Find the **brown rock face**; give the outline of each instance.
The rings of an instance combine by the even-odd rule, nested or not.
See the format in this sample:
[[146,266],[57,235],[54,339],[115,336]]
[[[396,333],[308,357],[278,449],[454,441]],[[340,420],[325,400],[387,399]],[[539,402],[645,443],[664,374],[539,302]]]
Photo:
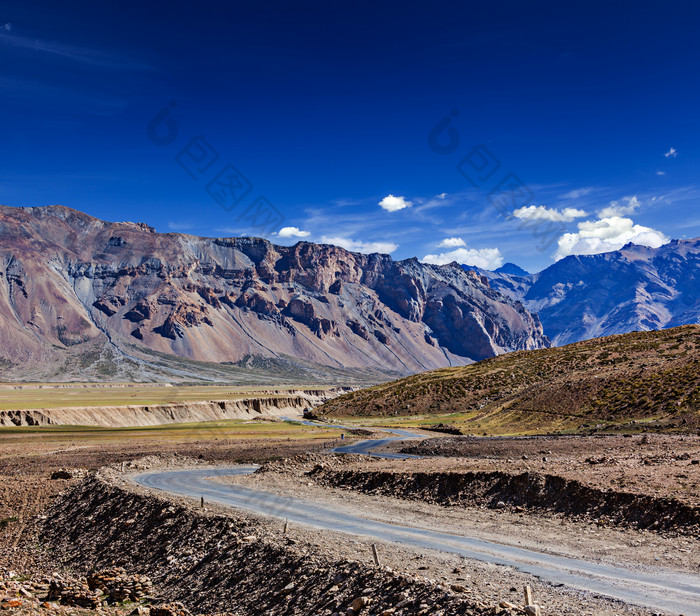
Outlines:
[[0,362],[37,365],[71,347],[101,342],[126,355],[132,346],[207,362],[236,362],[251,357],[296,359],[340,369],[369,369],[384,373],[409,373],[478,360],[507,351],[549,346],[538,319],[519,304],[491,289],[486,280],[453,264],[441,267],[422,264],[415,259],[396,262],[386,255],[353,253],[337,247],[302,242],[290,247],[276,246],[260,238],[208,238],[158,233],[144,224],[104,222],[65,207],[15,208],[0,206],[0,331],[2,335]]

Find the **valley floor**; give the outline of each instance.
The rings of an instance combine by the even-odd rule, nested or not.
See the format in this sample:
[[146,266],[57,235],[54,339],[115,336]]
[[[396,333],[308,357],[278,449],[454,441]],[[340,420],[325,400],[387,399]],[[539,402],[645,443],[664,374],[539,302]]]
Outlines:
[[[488,498],[472,489],[472,501],[441,492],[446,475],[514,477],[557,477],[566,482],[576,482],[613,498],[622,492],[657,499],[687,507],[691,514],[700,512],[700,440],[697,436],[638,435],[633,437],[439,438],[392,444],[392,449],[441,456],[414,460],[385,460],[356,456],[330,456],[322,452],[336,444],[340,431],[278,422],[231,422],[224,431],[188,426],[130,431],[5,431],[0,437],[0,569],[42,579],[71,568],[39,544],[39,524],[53,501],[79,484],[83,471],[68,479],[50,479],[52,473],[63,468],[96,468],[110,463],[117,472],[125,461],[127,473],[152,468],[202,468],[202,464],[265,463],[260,472],[226,480],[271,492],[334,505],[367,518],[471,536],[508,545],[652,572],[659,568],[700,576],[700,538],[691,523],[641,529],[634,521],[583,511],[557,510],[556,506],[517,504],[511,493],[494,491]],[[478,614],[478,604],[491,613],[516,614],[517,610],[499,605],[522,605],[522,586],[530,584],[544,614],[614,615],[654,613],[585,592],[553,586],[511,568],[483,563],[436,551],[378,543],[381,564],[418,583],[458,589],[454,596],[469,598]],[[246,520],[256,534],[266,536],[272,544],[302,546],[303,558],[356,562],[361,567],[372,567],[371,540],[329,531],[314,530],[292,524],[285,539],[279,523],[236,511],[236,520]],[[232,515],[229,509],[207,505],[217,515]],[[191,515],[200,515],[194,506]],[[426,484],[436,489],[418,488]]]

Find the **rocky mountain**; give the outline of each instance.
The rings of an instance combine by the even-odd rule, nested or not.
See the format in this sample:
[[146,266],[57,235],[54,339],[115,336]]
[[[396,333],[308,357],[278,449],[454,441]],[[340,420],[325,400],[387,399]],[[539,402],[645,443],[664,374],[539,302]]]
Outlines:
[[133,380],[194,377],[233,381],[252,370],[261,379],[274,373],[278,380],[379,380],[438,367],[464,364],[508,351],[549,346],[536,316],[489,286],[485,278],[456,266],[431,266],[414,259],[396,262],[387,255],[361,255],[333,246],[301,242],[288,248],[255,238],[205,238],[179,234],[161,234],[143,223],[108,223],[62,206],[19,208],[0,206],[0,377],[56,380],[102,378]]
[[510,262],[508,262],[503,265],[494,271],[494,273],[499,274],[504,274],[522,277],[527,277],[531,275],[530,272],[527,271],[515,264]]
[[617,251],[594,255],[568,256],[537,274],[523,276],[512,270],[480,273],[488,278],[492,287],[523,303],[527,309],[539,315],[546,334],[556,346],[596,337],[641,330],[646,331],[700,323],[700,238],[688,240],[675,240],[656,249],[630,244]]

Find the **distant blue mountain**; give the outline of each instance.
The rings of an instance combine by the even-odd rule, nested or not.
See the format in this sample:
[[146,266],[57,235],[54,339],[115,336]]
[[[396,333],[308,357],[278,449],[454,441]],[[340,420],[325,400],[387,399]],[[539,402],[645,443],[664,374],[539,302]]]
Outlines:
[[506,274],[514,276],[525,277],[531,276],[532,274],[515,264],[509,262],[500,267],[493,272],[495,273],[502,274]]
[[494,272],[490,272],[471,267],[487,278],[492,288],[520,302],[530,311],[538,314],[545,333],[556,346],[592,338],[641,330],[646,331],[700,323],[700,238],[688,240],[675,240],[656,249],[630,244],[617,251],[593,255],[573,255],[560,260],[537,274],[529,274],[517,266],[505,265]]

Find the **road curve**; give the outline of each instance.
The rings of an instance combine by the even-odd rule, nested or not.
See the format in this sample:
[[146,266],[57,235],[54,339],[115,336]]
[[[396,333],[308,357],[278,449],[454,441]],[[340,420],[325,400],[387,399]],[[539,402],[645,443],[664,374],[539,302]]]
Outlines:
[[206,469],[149,473],[137,476],[133,479],[139,485],[182,496],[205,500],[322,529],[342,532],[423,549],[431,549],[458,554],[464,557],[503,566],[511,566],[549,582],[595,593],[655,610],[688,615],[700,615],[700,577],[662,569],[639,571],[544,553],[467,537],[369,520],[334,507],[291,497],[284,497],[240,486],[209,481],[213,477],[254,473],[256,466],[239,466],[230,468]]
[[[419,434],[402,429],[392,428],[377,428],[373,427],[372,430],[393,434],[397,436],[380,439],[371,439],[356,442],[346,446],[341,446],[331,449],[331,453],[360,454],[364,454],[376,457],[394,459],[403,459],[420,458],[421,456],[397,453],[374,453],[373,450],[383,446],[391,442],[408,438],[425,438],[425,435]],[[316,427],[326,427],[349,430],[356,429],[351,427],[338,424],[331,424],[308,420],[285,417],[281,417],[281,419],[306,425]]]

